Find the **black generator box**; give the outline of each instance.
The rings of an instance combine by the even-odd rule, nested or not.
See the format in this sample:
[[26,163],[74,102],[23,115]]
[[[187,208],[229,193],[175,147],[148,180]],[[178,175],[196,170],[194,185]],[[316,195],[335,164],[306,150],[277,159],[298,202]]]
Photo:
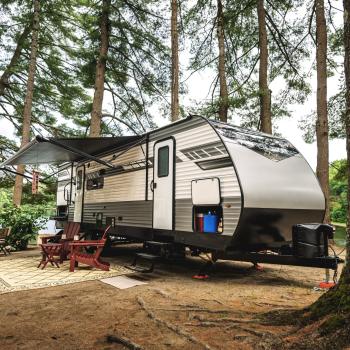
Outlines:
[[333,228],[331,225],[314,223],[316,224],[310,223],[312,224],[301,224],[293,225],[292,231],[293,243],[293,253],[295,257],[311,258],[328,256],[328,239],[333,238]]

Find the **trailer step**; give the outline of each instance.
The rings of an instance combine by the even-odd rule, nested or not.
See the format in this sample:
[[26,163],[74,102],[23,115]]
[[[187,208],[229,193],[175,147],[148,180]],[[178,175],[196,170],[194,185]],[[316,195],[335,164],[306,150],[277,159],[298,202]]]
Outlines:
[[162,257],[158,255],[155,255],[147,253],[136,253],[136,256],[143,259],[153,261],[159,261]]
[[132,265],[124,265],[124,267],[132,271],[142,273],[149,273],[153,272],[154,268],[154,264],[153,264],[149,267],[135,266],[131,264]]
[[[142,273],[149,273],[153,272],[155,262],[160,260],[163,258],[160,256],[147,253],[136,253],[134,259],[134,261],[129,265],[125,265],[125,267],[133,271],[134,271]],[[141,260],[139,259],[146,260],[147,260],[151,262],[149,266],[143,266],[137,265],[138,260]]]

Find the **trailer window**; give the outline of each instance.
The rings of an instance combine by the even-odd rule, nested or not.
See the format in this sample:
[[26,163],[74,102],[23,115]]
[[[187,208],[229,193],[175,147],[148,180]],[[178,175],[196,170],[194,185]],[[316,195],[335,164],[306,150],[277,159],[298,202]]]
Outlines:
[[99,178],[88,179],[87,182],[87,190],[90,190],[99,189],[103,188],[104,184],[104,178],[102,177],[97,177]]
[[82,188],[83,172],[84,171],[80,170],[77,173],[77,185],[76,189],[79,190]]
[[165,177],[169,175],[169,147],[167,146],[165,146],[158,149],[158,171],[157,173],[158,177]]
[[229,139],[235,143],[248,148],[274,161],[279,161],[296,155],[299,153],[293,145],[287,140],[261,133],[256,131],[244,129],[243,128],[217,122],[212,122],[218,132],[223,136]]
[[87,182],[86,186],[87,190],[93,190],[100,189],[104,187],[104,181],[105,169],[101,169],[101,170],[87,174],[86,176]]

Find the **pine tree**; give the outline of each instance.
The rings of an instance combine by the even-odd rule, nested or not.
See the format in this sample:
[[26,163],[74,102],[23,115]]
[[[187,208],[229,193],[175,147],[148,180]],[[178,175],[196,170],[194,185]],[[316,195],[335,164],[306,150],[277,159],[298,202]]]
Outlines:
[[171,47],[172,53],[171,58],[172,62],[171,71],[171,121],[176,121],[179,117],[179,50],[178,27],[178,0],[171,0]]
[[265,9],[264,0],[258,0],[257,12],[258,16],[259,36],[259,65],[259,87],[260,109],[260,130],[266,133],[272,134],[271,107],[271,100],[270,91],[268,85],[268,43],[266,26],[265,13]]
[[105,76],[107,57],[109,45],[110,27],[109,20],[109,16],[111,4],[111,0],[102,0],[102,12],[100,18],[100,43],[99,56],[97,60],[96,66],[95,81],[95,89],[91,116],[90,137],[96,137],[100,135],[101,130],[102,108],[103,98],[104,92]]
[[[24,147],[30,140],[31,121],[32,105],[33,98],[34,92],[34,81],[35,77],[37,56],[38,46],[39,24],[40,14],[40,5],[39,0],[33,0],[33,21],[31,30],[32,34],[31,38],[30,59],[29,65],[28,78],[26,88],[26,95],[25,97],[23,114],[22,131],[21,147]],[[23,176],[25,169],[25,165],[18,165],[17,168],[17,173],[15,181],[13,197],[13,201],[15,205],[19,206],[21,202],[23,183]]]
[[[341,274],[338,284],[320,297],[310,308],[308,313],[308,317],[319,324],[319,319],[326,318],[322,323],[322,328],[325,330],[329,329],[328,332],[332,332],[336,329],[336,336],[341,335],[342,329],[345,333],[346,339],[342,342],[348,344],[348,322],[350,314],[349,298],[350,292],[350,191],[348,191],[347,198],[348,205],[347,214],[346,257],[346,261]],[[344,63],[346,94],[345,120],[346,130],[346,140],[347,162],[350,163],[350,0],[343,0],[344,10],[344,28],[343,33],[344,55]],[[348,188],[350,188],[350,168],[347,167]],[[325,331],[325,336],[329,335]]]
[[228,92],[226,76],[225,51],[226,50],[225,45],[225,35],[224,30],[225,22],[224,18],[223,5],[221,0],[217,0],[217,15],[216,20],[217,32],[218,48],[219,54],[218,61],[218,72],[220,89],[219,110],[219,119],[224,122],[227,122],[228,109],[229,105],[228,98]]
[[[2,73],[0,79],[0,118],[8,121],[14,126],[17,136],[22,138],[22,146],[29,140],[33,133],[48,135],[59,136],[75,134],[79,131],[65,124],[64,118],[80,121],[87,112],[87,107],[90,101],[77,79],[77,71],[72,60],[72,53],[74,49],[75,31],[71,28],[76,25],[73,20],[74,10],[72,3],[66,4],[65,0],[60,0],[40,2],[40,28],[37,37],[35,65],[32,53],[32,44],[34,18],[33,1],[23,1],[9,0],[0,5],[1,18],[0,23],[0,48],[9,53],[0,58],[0,69]],[[14,194],[14,202],[19,205],[22,185],[22,177],[17,177]],[[12,144],[8,137],[1,146],[11,148]],[[18,171],[22,172],[25,167],[19,166]],[[35,70],[35,81],[32,75]]]
[[[306,81],[306,72],[300,63],[309,55],[309,47],[303,44],[307,36],[307,26],[305,29],[305,19],[297,16],[298,8],[302,2],[301,0],[285,1],[278,1],[270,0],[265,2],[253,1],[237,1],[221,0],[223,17],[223,31],[225,59],[225,70],[228,95],[227,99],[229,120],[233,112],[237,115],[236,124],[239,120],[246,127],[258,128],[260,123],[259,112],[263,110],[265,116],[267,109],[275,119],[289,115],[288,104],[303,102],[311,90]],[[211,0],[200,0],[187,12],[185,24],[192,41],[191,51],[192,55],[190,69],[194,72],[211,69],[218,73],[219,50],[215,47],[217,41],[214,35],[217,23],[218,5],[217,1]],[[206,101],[200,106],[201,112],[210,117],[218,116],[220,108],[220,93],[219,74],[216,74],[210,86],[211,102]],[[272,104],[268,82],[272,83],[276,78],[280,78],[284,83],[285,87],[279,94],[275,93]],[[259,72],[261,72],[260,86],[259,85]],[[269,132],[270,126],[263,128]],[[263,39],[259,41],[259,32]],[[256,66],[260,63],[259,71]],[[263,50],[259,50],[260,43]]]
[[[109,27],[109,35],[108,52],[105,63],[104,86],[104,99],[113,101],[111,105],[103,104],[101,112],[101,135],[116,135],[126,132],[139,133],[154,127],[151,111],[152,106],[156,102],[165,104],[164,115],[168,112],[170,105],[166,95],[169,87],[170,67],[170,59],[169,50],[165,45],[166,35],[164,29],[165,20],[162,16],[162,5],[154,1],[140,2],[136,0],[123,1],[119,0],[111,0],[108,19]],[[79,23],[84,30],[84,39],[81,44],[82,48],[77,54],[77,58],[80,62],[80,78],[85,88],[90,89],[95,85],[97,74],[97,64],[101,46],[100,26],[101,12],[101,1],[85,0],[81,1]],[[90,120],[86,120],[87,125],[90,126]]]
[[[89,111],[90,99],[82,88],[77,76],[77,69],[72,55],[75,50],[80,50],[75,45],[77,28],[74,18],[74,10],[73,1],[68,3],[63,0],[50,0],[40,3],[41,22],[43,23],[38,34],[38,50],[37,54],[35,87],[32,104],[31,128],[33,132],[61,136],[78,132],[65,124],[64,120],[58,121],[57,115],[68,120],[74,119],[78,122],[84,119]],[[2,36],[0,32],[0,48],[11,54],[8,60],[6,56],[0,59],[0,68],[3,72],[2,76],[4,84],[0,95],[0,117],[9,121],[14,127],[19,137],[22,133],[23,106],[26,90],[26,83],[28,78],[30,51],[30,38],[31,28],[33,14],[31,10],[31,1],[10,1],[15,6],[16,11],[6,11],[5,4],[0,22],[0,28],[4,28]]]
[[317,167],[316,172],[322,189],[326,199],[326,209],[324,221],[329,224],[330,220],[329,207],[329,152],[328,129],[327,100],[327,33],[324,4],[324,0],[315,0],[316,24],[316,54],[317,76],[317,115],[316,128],[317,150]]
[[[345,75],[346,97],[345,121],[346,127],[346,138],[347,160],[347,164],[350,164],[350,0],[343,0],[344,10],[344,69]],[[340,282],[348,286],[348,290],[350,290],[350,191],[348,191],[347,196],[348,207],[347,216],[347,226],[346,249],[346,264],[343,270]],[[348,166],[347,172],[348,184],[348,188],[350,188],[350,169]]]
[[0,96],[3,96],[7,87],[9,87],[9,82],[14,72],[14,68],[20,59],[23,48],[25,41],[28,37],[31,31],[31,27],[28,25],[26,25],[23,30],[20,34],[17,41],[16,48],[14,51],[10,61],[6,66],[0,78]]

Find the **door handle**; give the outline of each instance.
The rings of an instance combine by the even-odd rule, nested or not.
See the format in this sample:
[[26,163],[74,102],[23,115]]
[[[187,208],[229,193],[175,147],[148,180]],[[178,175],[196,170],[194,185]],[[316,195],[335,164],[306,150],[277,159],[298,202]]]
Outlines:
[[150,184],[150,188],[153,193],[154,189],[156,189],[157,185],[157,183],[156,183],[152,180]]

